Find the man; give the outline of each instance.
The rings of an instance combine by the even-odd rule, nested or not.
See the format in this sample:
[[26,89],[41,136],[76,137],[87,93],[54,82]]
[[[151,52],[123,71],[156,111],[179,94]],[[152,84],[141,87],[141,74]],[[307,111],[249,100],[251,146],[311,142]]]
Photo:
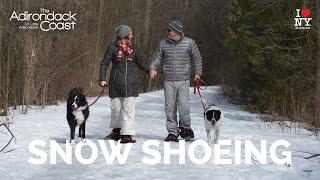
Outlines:
[[[195,75],[194,79],[199,80],[202,73],[202,58],[196,43],[193,39],[184,36],[182,22],[175,20],[170,22],[167,31],[167,37],[161,40],[151,60],[151,63],[149,67],[151,79],[157,76],[157,68],[160,64],[163,58],[164,91],[165,95],[165,108],[167,121],[166,126],[169,134],[165,139],[165,141],[173,141],[177,142],[179,134],[183,138],[188,140],[189,139],[194,138],[194,134],[191,128],[191,123],[189,101],[190,74],[191,68],[191,60],[193,60],[195,71]],[[177,120],[177,109],[179,113],[179,127]]]
[[106,69],[112,61],[112,67],[109,79],[109,96],[111,99],[111,117],[110,128],[112,128],[112,132],[105,139],[110,139],[117,140],[121,139],[120,143],[135,143],[136,141],[131,137],[135,135],[134,127],[135,111],[135,100],[138,95],[139,86],[138,77],[138,68],[148,73],[149,71],[147,66],[142,63],[143,59],[139,51],[131,42],[133,38],[131,27],[124,25],[120,25],[115,30],[116,36],[116,41],[109,43],[102,61],[100,67],[99,77],[101,86],[105,86],[107,84],[106,79]]

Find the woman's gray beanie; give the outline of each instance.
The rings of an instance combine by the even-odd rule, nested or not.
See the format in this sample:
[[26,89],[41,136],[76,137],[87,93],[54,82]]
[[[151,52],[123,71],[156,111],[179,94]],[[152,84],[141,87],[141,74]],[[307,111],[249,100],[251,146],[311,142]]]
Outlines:
[[129,26],[125,25],[121,25],[115,28],[115,32],[120,39],[122,39],[132,33],[132,30]]

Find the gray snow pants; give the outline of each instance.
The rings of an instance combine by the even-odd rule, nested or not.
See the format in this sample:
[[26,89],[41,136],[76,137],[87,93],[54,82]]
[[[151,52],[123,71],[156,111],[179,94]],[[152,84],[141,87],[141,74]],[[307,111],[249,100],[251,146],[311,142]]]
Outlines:
[[[165,103],[166,119],[167,117],[166,126],[169,134],[172,134],[177,136],[179,132],[178,126],[183,127],[186,128],[190,128],[191,124],[190,110],[189,101],[189,92],[190,82],[189,80],[185,80],[183,81],[165,81],[164,84]],[[178,125],[177,118],[177,109],[179,113],[179,125]]]

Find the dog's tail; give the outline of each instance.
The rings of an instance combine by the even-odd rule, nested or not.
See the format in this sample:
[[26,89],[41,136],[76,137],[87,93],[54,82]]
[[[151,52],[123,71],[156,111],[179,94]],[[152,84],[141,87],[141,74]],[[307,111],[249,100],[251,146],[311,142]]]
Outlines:
[[202,101],[204,106],[204,110],[208,109],[210,106],[210,104],[209,106],[204,98],[202,98]]

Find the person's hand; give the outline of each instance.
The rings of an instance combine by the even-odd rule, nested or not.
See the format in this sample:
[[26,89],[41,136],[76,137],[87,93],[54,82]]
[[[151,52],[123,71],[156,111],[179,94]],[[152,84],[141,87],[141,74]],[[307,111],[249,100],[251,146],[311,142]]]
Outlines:
[[105,87],[107,83],[106,81],[100,81],[100,86]]
[[196,81],[201,79],[200,75],[198,74],[196,74],[194,80]]
[[157,75],[157,71],[152,69],[152,71],[151,69],[149,74],[151,78],[155,78]]

